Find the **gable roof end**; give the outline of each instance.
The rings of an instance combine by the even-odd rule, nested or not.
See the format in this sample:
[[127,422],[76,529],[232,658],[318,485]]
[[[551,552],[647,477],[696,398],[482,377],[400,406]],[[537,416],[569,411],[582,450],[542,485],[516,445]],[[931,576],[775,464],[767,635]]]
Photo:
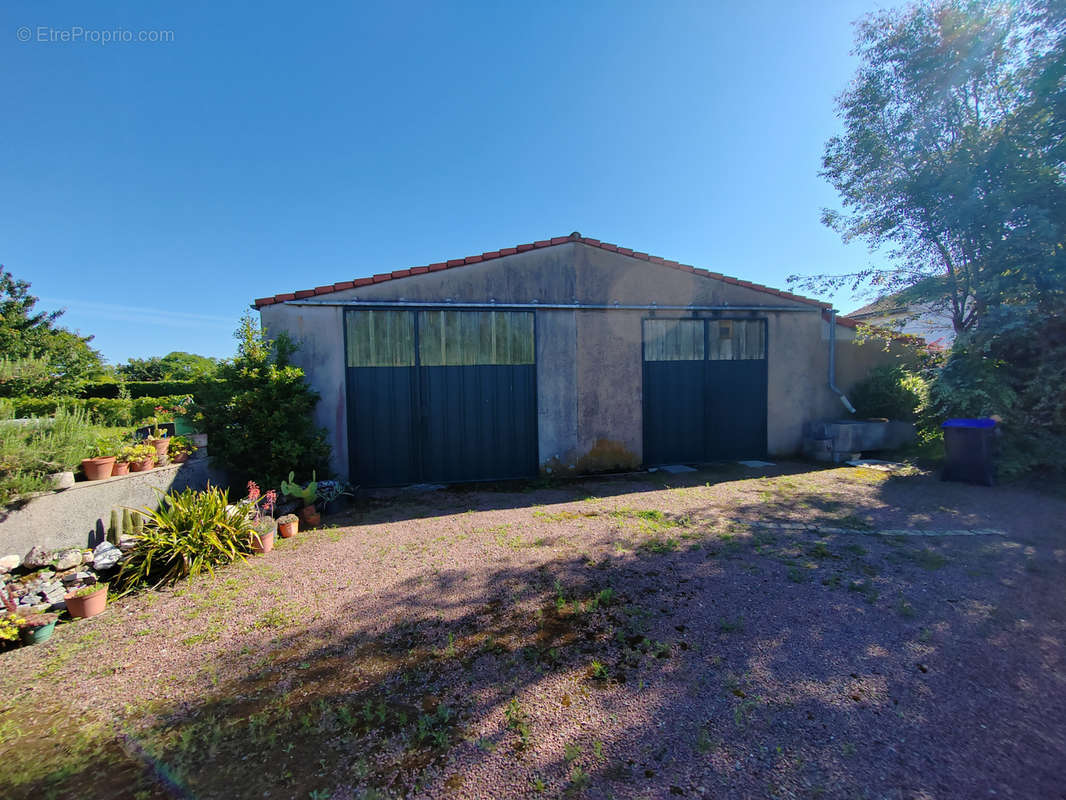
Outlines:
[[328,285],[255,299],[252,307],[257,309],[274,304],[311,296],[319,296],[360,286],[408,277],[412,275],[475,264],[527,251],[576,242],[674,269],[707,277],[785,299],[829,309],[830,305],[821,301],[713,272],[598,240],[575,233],[569,236],[556,237],[480,254],[412,268],[377,274],[370,278],[359,278]]

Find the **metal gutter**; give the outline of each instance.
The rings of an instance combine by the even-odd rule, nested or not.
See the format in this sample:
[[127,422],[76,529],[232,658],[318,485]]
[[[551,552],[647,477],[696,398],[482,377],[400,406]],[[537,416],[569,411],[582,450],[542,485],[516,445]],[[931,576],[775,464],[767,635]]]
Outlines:
[[855,414],[856,410],[844,393],[835,383],[835,359],[836,337],[836,309],[829,309],[829,346],[828,369],[828,384],[830,389],[837,395],[844,406],[851,414]]
[[686,306],[649,304],[643,305],[633,304],[541,303],[512,303],[444,301],[431,302],[411,301],[362,301],[358,300],[336,301],[290,300],[275,305],[314,307],[395,308],[444,308],[575,310],[626,310],[693,311],[812,312],[823,312],[826,308],[811,305],[795,306],[738,305],[690,305]]

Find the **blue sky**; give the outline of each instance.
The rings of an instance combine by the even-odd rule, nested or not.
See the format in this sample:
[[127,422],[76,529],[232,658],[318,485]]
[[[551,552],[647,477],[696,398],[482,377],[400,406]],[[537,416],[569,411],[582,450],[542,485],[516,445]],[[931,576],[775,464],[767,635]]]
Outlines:
[[[820,208],[837,203],[834,191],[817,175],[824,141],[839,128],[832,103],[854,72],[851,22],[877,7],[873,2],[419,3],[277,3],[233,4],[8,0],[0,9],[0,105],[5,111],[0,180],[0,263],[32,285],[46,307],[67,307],[66,324],[88,334],[111,362],[180,350],[231,356],[235,323],[253,298],[456,257],[577,231],[589,236],[784,289],[787,274],[850,271],[872,261],[862,245],[846,246],[819,222]],[[103,37],[140,36],[170,38],[166,42],[102,42]],[[862,303],[845,294],[830,298],[844,311]]]

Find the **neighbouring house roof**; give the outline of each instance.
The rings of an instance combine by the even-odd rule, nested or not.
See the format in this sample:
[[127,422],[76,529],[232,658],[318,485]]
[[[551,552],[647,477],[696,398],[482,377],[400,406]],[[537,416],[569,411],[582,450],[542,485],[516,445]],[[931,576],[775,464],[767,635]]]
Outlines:
[[878,317],[891,314],[904,313],[908,310],[908,306],[900,301],[896,295],[889,295],[878,299],[873,302],[853,311],[849,312],[848,316],[854,319],[860,319],[874,316]]
[[[580,243],[679,270],[718,280],[789,300],[805,303],[827,309],[831,308],[830,304],[824,302],[673,261],[573,233],[568,236],[561,236],[474,255],[375,275],[257,299],[252,306],[257,309],[274,304],[300,299],[319,296],[358,287],[430,272],[461,267],[533,250],[572,243]],[[838,323],[848,326],[851,321],[838,316]]]

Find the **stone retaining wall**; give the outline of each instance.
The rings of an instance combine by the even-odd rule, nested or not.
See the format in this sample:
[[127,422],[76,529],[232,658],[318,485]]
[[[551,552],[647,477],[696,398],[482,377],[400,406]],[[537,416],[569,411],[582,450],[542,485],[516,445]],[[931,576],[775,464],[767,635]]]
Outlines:
[[24,502],[0,510],[0,556],[11,554],[22,556],[36,546],[52,552],[66,548],[93,547],[104,538],[112,509],[157,507],[159,492],[189,488],[203,489],[210,482],[219,483],[218,476],[214,475],[207,457],[132,474],[95,481],[79,482],[67,489],[36,496]]

